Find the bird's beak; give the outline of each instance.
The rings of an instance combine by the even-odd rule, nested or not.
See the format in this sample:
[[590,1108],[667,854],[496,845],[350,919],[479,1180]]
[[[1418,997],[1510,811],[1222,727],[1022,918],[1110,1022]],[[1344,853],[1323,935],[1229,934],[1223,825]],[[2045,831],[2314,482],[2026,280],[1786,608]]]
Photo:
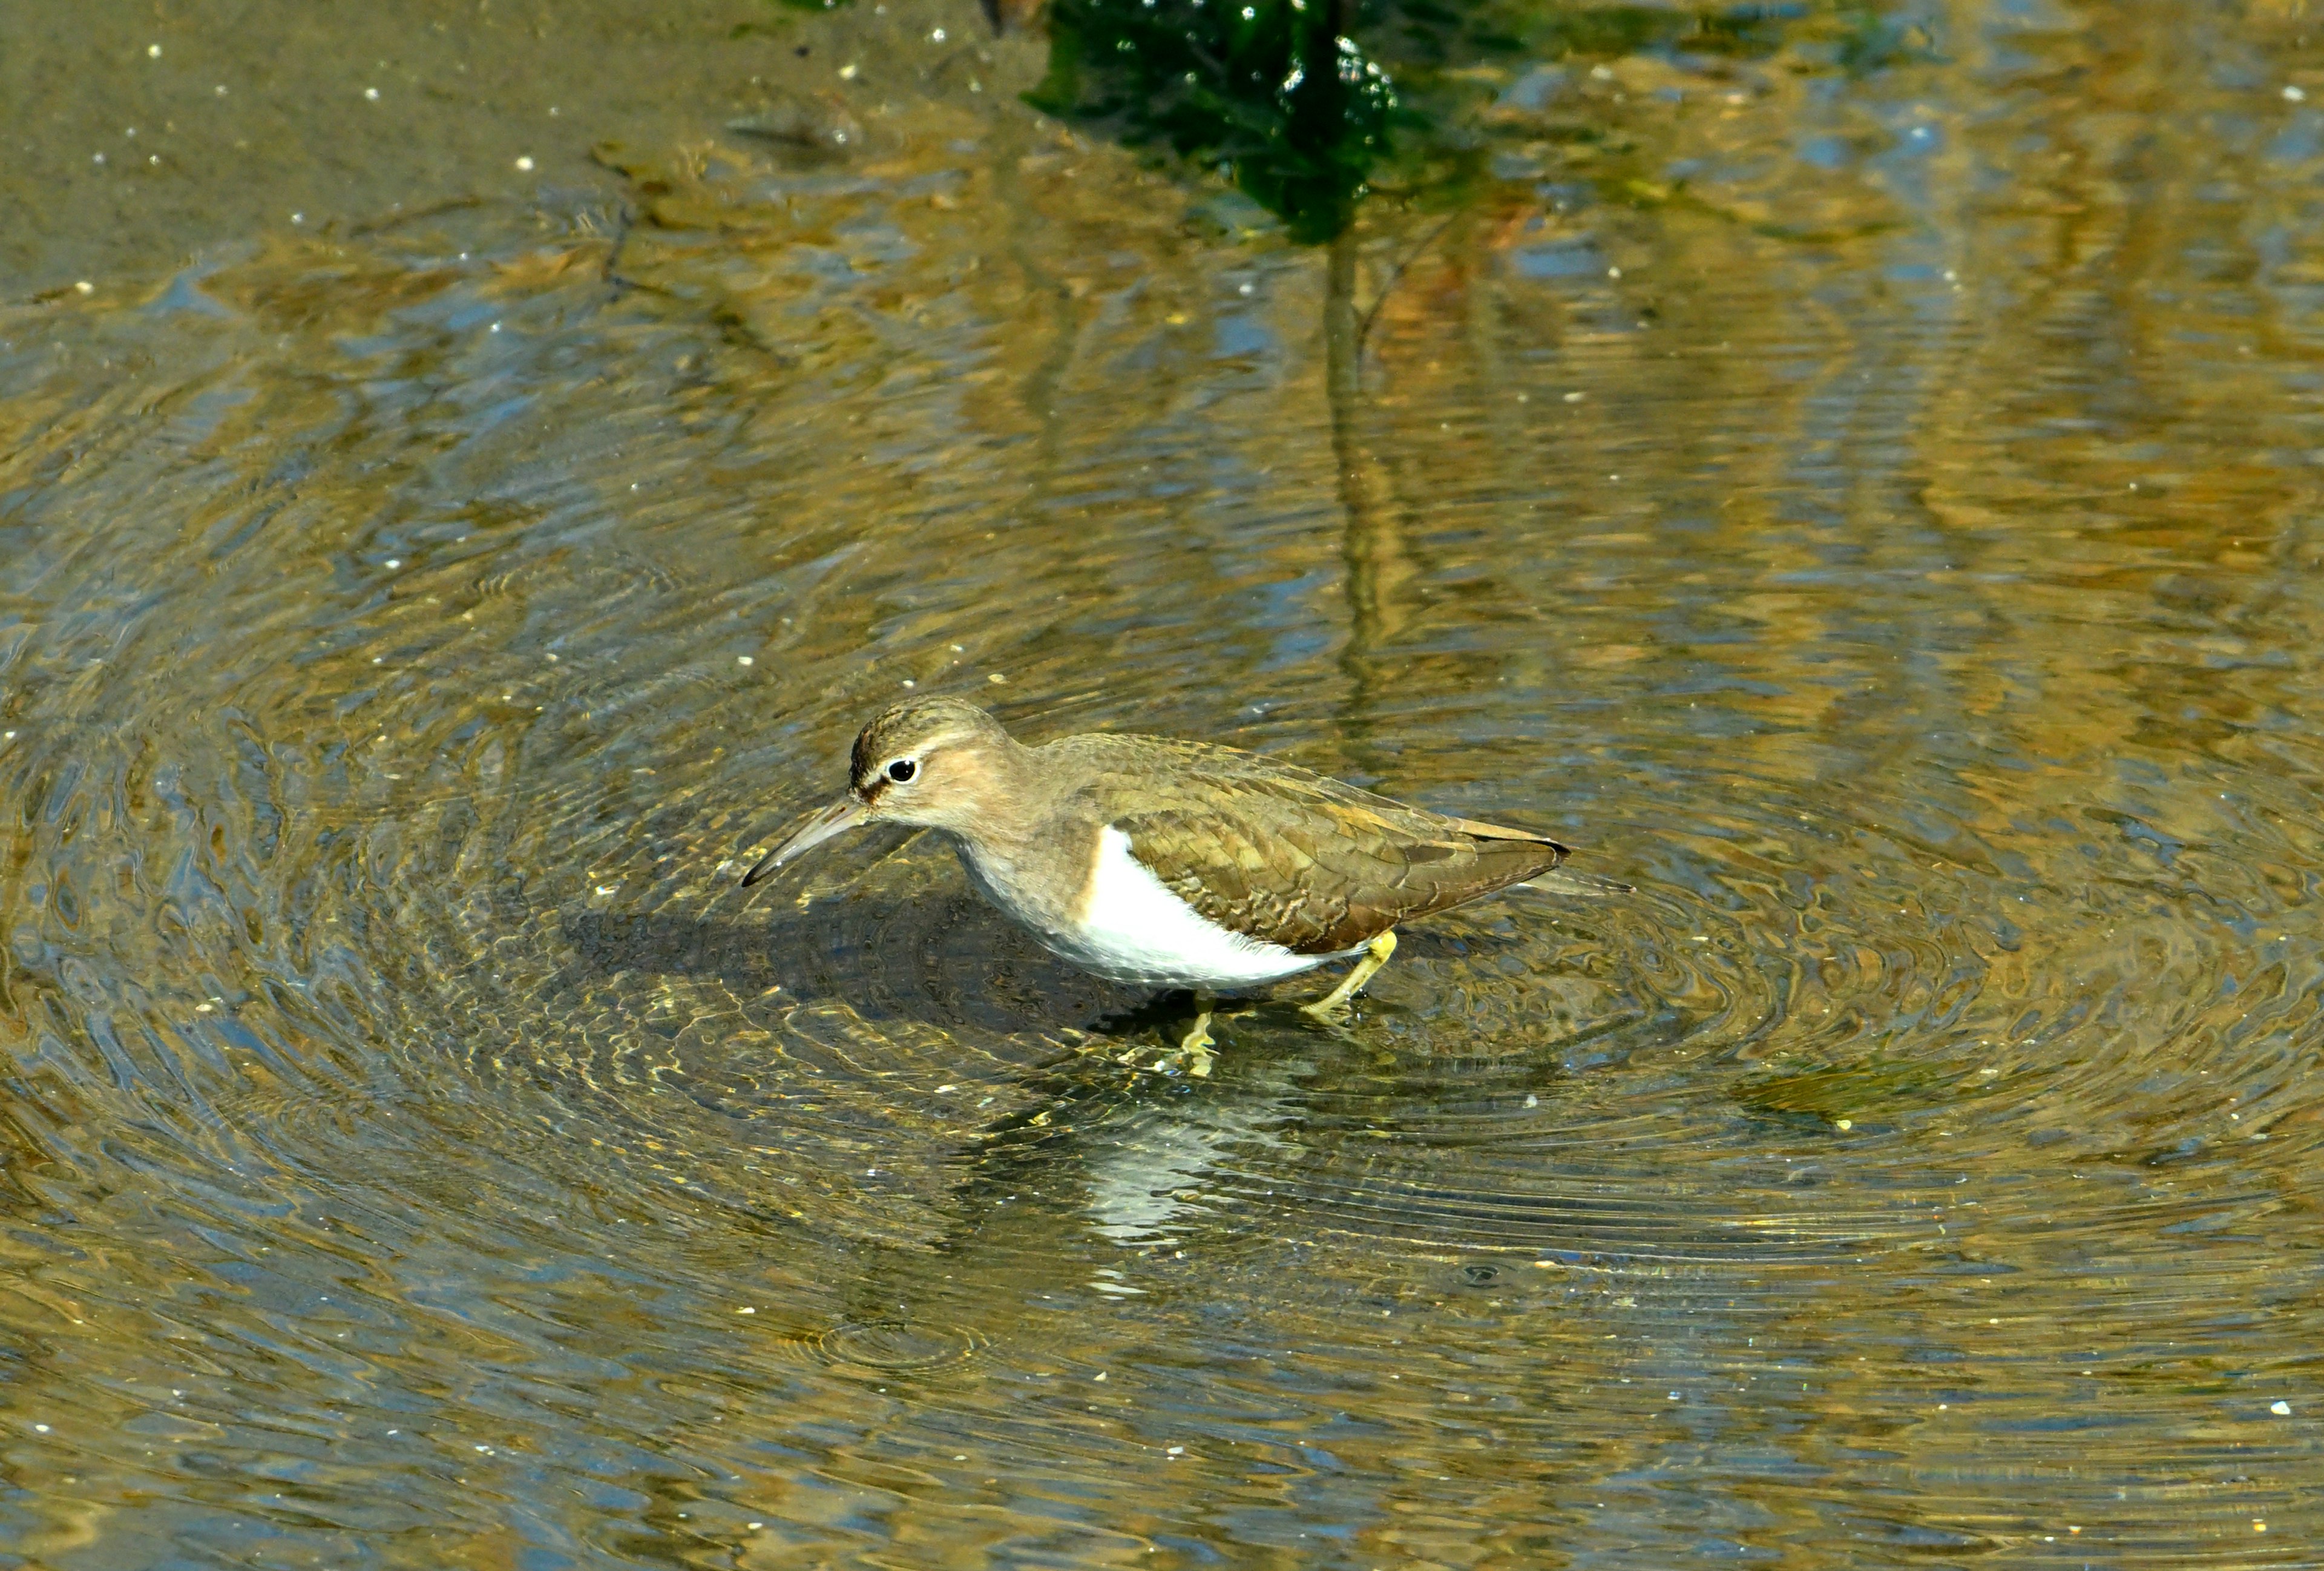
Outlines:
[[816,813],[785,841],[750,869],[741,882],[744,887],[752,885],[814,846],[864,823],[869,808],[852,795],[844,796]]

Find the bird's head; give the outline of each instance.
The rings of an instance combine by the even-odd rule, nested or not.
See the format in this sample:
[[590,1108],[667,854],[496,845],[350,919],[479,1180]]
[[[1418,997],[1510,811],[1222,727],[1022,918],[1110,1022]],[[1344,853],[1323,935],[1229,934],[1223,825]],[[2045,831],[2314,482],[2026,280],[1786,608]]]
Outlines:
[[947,697],[908,699],[883,711],[862,728],[853,748],[848,790],[808,819],[744,875],[743,884],[753,884],[816,845],[859,826],[884,822],[969,833],[1008,789],[1010,762],[1018,745],[990,715],[968,703]]

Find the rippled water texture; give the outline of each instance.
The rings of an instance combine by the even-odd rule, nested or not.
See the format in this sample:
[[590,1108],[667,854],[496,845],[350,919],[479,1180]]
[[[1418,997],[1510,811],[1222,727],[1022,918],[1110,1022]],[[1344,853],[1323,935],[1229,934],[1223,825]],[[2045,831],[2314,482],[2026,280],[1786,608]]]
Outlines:
[[[1500,64],[1497,174],[1451,215],[1376,197],[1338,246],[1296,247],[1223,186],[1034,114],[1038,45],[934,3],[654,37],[731,88],[610,129],[578,103],[527,131],[557,180],[431,208],[425,180],[366,209],[203,240],[186,268],[14,293],[0,312],[0,1564],[31,1566],[2318,1565],[2324,1510],[2318,883],[2324,710],[2324,79],[2298,5],[2059,4],[1937,7],[1926,47],[1858,70],[1830,45]],[[741,860],[835,787],[853,729],[912,686],[977,695],[1028,738],[1106,726],[1225,738],[1436,806],[1550,830],[1640,892],[1618,903],[1518,896],[1416,926],[1345,1030],[1313,1029],[1279,997],[1223,1020],[1213,1079],[1148,1071],[1174,1008],[1062,969],[980,903],[940,846],[864,836],[744,892]],[[782,68],[853,142],[727,133],[752,73]]]

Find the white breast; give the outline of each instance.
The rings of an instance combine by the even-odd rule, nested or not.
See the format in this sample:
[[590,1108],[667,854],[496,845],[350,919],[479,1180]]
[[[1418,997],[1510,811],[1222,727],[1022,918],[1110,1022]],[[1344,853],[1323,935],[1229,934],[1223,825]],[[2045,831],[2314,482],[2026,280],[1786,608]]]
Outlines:
[[1130,837],[1111,825],[1100,829],[1096,866],[1066,931],[1041,934],[1048,947],[1084,968],[1111,980],[1139,984],[1226,989],[1255,985],[1312,968],[1334,956],[1301,955],[1283,946],[1250,938],[1212,922],[1170,890],[1132,855]]

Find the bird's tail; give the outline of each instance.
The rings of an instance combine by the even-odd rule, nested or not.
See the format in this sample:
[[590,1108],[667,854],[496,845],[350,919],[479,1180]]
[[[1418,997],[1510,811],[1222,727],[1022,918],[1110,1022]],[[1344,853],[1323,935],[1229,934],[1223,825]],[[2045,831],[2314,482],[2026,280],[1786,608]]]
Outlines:
[[1592,874],[1561,868],[1549,871],[1513,886],[1553,894],[1595,898],[1603,898],[1637,892],[1634,886]]

